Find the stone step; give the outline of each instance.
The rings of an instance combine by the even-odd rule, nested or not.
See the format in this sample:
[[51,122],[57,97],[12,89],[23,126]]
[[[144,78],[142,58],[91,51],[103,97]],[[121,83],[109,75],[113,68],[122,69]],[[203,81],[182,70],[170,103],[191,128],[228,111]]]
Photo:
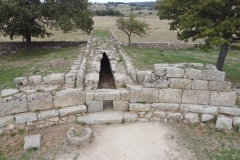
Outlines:
[[87,115],[83,116],[79,116],[77,119],[77,121],[81,124],[107,124],[114,123],[118,124],[123,122],[123,112],[121,111],[106,111],[108,112],[104,112],[88,113]]

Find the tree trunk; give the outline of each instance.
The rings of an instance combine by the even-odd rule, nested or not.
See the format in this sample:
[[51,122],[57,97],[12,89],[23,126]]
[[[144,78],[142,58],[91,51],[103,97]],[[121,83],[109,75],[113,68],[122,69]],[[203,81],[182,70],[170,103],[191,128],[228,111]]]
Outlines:
[[223,44],[222,45],[221,52],[220,52],[217,62],[216,66],[219,71],[222,71],[225,60],[226,57],[228,52],[229,44],[225,44],[227,43]]
[[130,40],[131,35],[128,35],[128,45],[130,48],[131,38]]
[[32,48],[31,43],[31,34],[26,34],[26,49],[29,50]]

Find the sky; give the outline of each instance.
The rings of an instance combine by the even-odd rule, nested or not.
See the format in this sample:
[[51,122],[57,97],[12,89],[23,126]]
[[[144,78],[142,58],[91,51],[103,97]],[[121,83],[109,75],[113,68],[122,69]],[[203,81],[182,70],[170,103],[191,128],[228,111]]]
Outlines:
[[132,2],[143,2],[156,1],[154,0],[89,0],[89,1],[94,3],[95,2],[103,3],[112,2],[123,2],[127,3]]

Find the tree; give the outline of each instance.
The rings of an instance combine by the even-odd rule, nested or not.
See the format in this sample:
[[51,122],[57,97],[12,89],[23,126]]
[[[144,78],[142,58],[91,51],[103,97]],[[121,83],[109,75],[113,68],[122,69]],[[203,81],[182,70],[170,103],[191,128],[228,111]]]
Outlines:
[[26,48],[29,49],[31,48],[31,37],[43,37],[53,35],[47,31],[47,28],[52,29],[59,29],[66,33],[74,31],[80,29],[89,34],[93,28],[92,12],[88,8],[88,0],[44,0],[44,3],[40,0],[0,0],[0,30],[5,36],[9,36],[11,40],[15,37],[22,36],[26,41]]
[[221,47],[219,56],[217,61],[216,66],[218,70],[222,71],[225,59],[226,58],[229,46],[232,41],[232,35],[235,34],[239,35],[240,31],[240,0],[204,0],[206,1],[198,0],[163,0],[157,3],[158,16],[162,19],[172,20],[170,23],[170,30],[178,30],[178,39],[188,41],[191,37],[193,41],[197,39],[205,39],[205,46],[210,47],[219,46]]
[[132,12],[127,20],[123,18],[122,17],[116,20],[116,24],[118,29],[122,30],[123,32],[127,34],[128,38],[128,44],[130,47],[131,39],[131,35],[134,34],[135,34],[141,37],[146,35],[146,31],[149,29],[149,25],[144,21],[140,21],[136,19],[136,14],[135,16]]

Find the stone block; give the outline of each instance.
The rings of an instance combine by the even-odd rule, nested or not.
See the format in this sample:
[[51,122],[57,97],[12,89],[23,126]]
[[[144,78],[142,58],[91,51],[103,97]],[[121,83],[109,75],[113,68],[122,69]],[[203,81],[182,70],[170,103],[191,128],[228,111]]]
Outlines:
[[234,117],[233,120],[233,126],[236,127],[240,127],[240,117]]
[[236,116],[240,116],[240,108],[234,107],[220,107],[220,111],[218,112],[225,114]]
[[1,90],[1,96],[3,97],[10,96],[10,95],[18,93],[20,91],[17,89],[3,89],[5,90]]
[[103,111],[103,101],[86,101],[87,107],[88,112],[98,112]]
[[86,92],[86,101],[90,101],[94,100],[95,96],[95,93],[93,92]]
[[223,72],[216,70],[202,70],[202,74],[201,78],[202,80],[215,81],[224,81],[225,79],[225,72]]
[[41,84],[42,80],[43,82],[43,77],[39,75],[40,76],[31,76],[28,78],[29,84],[29,85],[34,86]]
[[28,106],[29,111],[38,111],[43,110],[52,109],[54,108],[53,101],[51,93],[34,93],[36,94],[32,94],[27,96]]
[[21,88],[28,85],[28,79],[25,77],[17,77],[17,79],[16,77],[14,81],[17,88]]
[[158,117],[158,118],[162,119],[166,117],[166,113],[162,111],[154,111],[153,114],[154,117]]
[[180,110],[187,112],[201,113],[206,114],[217,114],[218,112],[218,107],[214,106],[203,105],[199,105],[185,104],[180,104]]
[[191,123],[198,123],[199,121],[199,119],[198,114],[194,113],[186,113],[185,116],[184,116],[186,120],[187,120]]
[[0,117],[0,128],[8,125],[9,124],[13,123],[14,122],[14,118],[13,115],[8,115],[10,116]]
[[232,118],[227,117],[222,115],[218,116],[215,127],[218,129],[224,129],[231,130],[232,129],[232,125],[233,121]]
[[26,95],[22,95],[20,94],[18,95],[14,95],[13,97],[9,97],[5,98],[2,100],[2,104],[0,106],[0,116],[8,115],[13,114],[25,112],[28,110],[27,105],[27,100]]
[[65,83],[68,85],[73,85],[74,86],[76,82],[76,80],[77,74],[75,73],[67,73],[65,76]]
[[37,116],[38,120],[42,120],[54,117],[59,116],[59,111],[57,109],[53,109],[53,110],[42,111],[37,114]]
[[55,108],[61,108],[75,106],[81,105],[85,103],[86,95],[82,90],[78,89],[70,89],[66,90],[63,90],[59,92],[57,92],[54,98],[54,104]]
[[174,78],[170,78],[169,81],[170,82],[169,86],[170,88],[179,89],[191,89],[192,85],[191,81],[192,83],[192,80],[190,79],[186,79]]
[[87,112],[87,109],[85,105],[79,105],[81,106],[76,106],[64,108],[59,109],[59,112],[61,117],[64,116],[71,114],[76,114],[84,112]]
[[137,80],[138,84],[142,84],[143,83],[145,79],[145,75],[147,74],[147,71],[137,71]]
[[134,113],[126,112],[124,112],[123,115],[123,122],[130,122],[137,121],[138,115]]
[[26,150],[34,148],[40,148],[41,144],[41,135],[39,134],[35,135],[32,135],[24,137],[24,150]]
[[209,84],[209,90],[214,91],[218,91],[229,92],[231,89],[231,82],[227,82],[225,81],[221,82],[217,81],[210,81]]
[[89,73],[85,75],[85,82],[84,82],[87,88],[92,89],[97,89],[98,84],[99,80],[99,73]]
[[134,103],[138,102],[145,103],[151,103],[158,102],[158,89],[152,88],[143,88],[140,86],[132,86],[129,88],[130,92],[130,102]]
[[170,67],[154,67],[154,70],[157,75],[158,76],[162,77],[177,78],[182,78],[184,75],[184,70],[180,68]]
[[167,119],[170,120],[175,120],[173,121],[177,120],[180,120],[180,117],[183,115],[181,113],[169,112],[167,112]]
[[151,109],[151,105],[149,104],[133,103],[130,103],[129,106],[129,110],[132,111],[137,111],[140,112],[138,111],[143,112],[150,111]]
[[181,103],[182,99],[182,90],[180,89],[171,89],[167,88],[169,89],[159,89],[159,97],[158,102],[163,103]]
[[55,74],[48,75],[44,77],[43,76],[43,80],[44,84],[49,85],[64,84],[65,82],[65,74],[63,73],[57,73]]
[[182,101],[182,103],[195,104],[201,104],[208,105],[209,103],[210,91],[202,90],[183,90]]
[[201,117],[201,122],[206,122],[212,120],[214,117],[214,115],[208,114],[202,114]]
[[208,90],[208,81],[203,80],[199,80],[195,79],[192,81],[192,89],[195,90]]
[[128,111],[129,105],[129,101],[113,101],[113,110],[116,111]]
[[30,122],[38,120],[37,119],[37,114],[33,112],[29,112],[25,113],[17,114],[16,113],[15,118],[16,125],[21,124],[26,122]]
[[98,89],[100,90],[96,90],[95,95],[95,100],[101,100],[99,101],[108,100],[120,100],[120,92],[119,90],[107,89]]
[[166,110],[175,111],[179,109],[180,107],[180,105],[178,104],[164,103],[153,103],[152,105],[152,109],[153,108],[161,110]]
[[185,71],[184,78],[189,79],[201,79],[201,70],[195,69],[185,69]]
[[236,92],[232,91],[233,92],[223,92],[211,91],[210,100],[210,105],[226,106],[235,106],[236,100]]
[[122,98],[119,98],[123,101],[129,101],[130,94],[128,90],[124,89],[120,89],[120,97]]
[[144,82],[143,83],[144,87],[151,88],[167,88],[169,84],[169,80],[165,77],[157,76],[157,74],[153,72],[154,73],[149,73],[146,75],[145,76]]

